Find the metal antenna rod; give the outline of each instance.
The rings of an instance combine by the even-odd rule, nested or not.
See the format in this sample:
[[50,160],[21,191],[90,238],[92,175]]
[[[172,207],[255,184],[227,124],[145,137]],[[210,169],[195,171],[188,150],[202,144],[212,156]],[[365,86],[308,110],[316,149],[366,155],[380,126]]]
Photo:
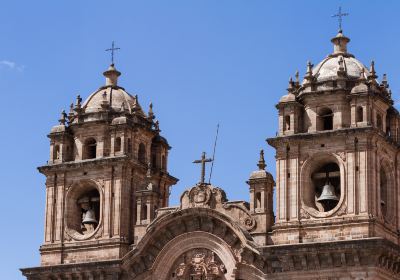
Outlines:
[[215,140],[214,144],[213,153],[211,168],[209,178],[209,185],[211,181],[212,174],[214,163],[216,148],[218,136],[219,128],[219,122],[217,125],[217,128]]

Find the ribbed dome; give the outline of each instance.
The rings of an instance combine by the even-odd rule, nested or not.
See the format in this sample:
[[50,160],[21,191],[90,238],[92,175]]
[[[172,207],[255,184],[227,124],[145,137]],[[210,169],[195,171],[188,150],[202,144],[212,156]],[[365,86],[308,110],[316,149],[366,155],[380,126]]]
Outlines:
[[337,78],[339,69],[342,65],[345,75],[349,78],[359,78],[363,74],[365,78],[368,76],[369,72],[367,68],[358,60],[351,56],[344,56],[340,55],[338,56],[329,56],[326,58],[315,67],[314,67],[312,71],[313,75],[316,79],[316,81],[322,81],[331,80]]
[[364,78],[368,77],[369,73],[368,69],[358,60],[351,54],[347,52],[347,45],[350,41],[350,39],[343,35],[342,31],[340,31],[334,38],[330,39],[334,46],[334,50],[332,54],[329,55],[316,66],[312,70],[312,74],[316,82],[319,82],[337,79],[339,76],[348,78],[349,79],[359,79],[363,74]]
[[136,98],[132,96],[121,88],[116,88],[109,87],[103,88],[98,90],[89,96],[87,100],[84,102],[83,107],[85,113],[97,112],[102,110],[102,105],[103,101],[107,101],[110,107],[116,111],[120,111],[125,110],[131,112],[132,107],[138,106]]

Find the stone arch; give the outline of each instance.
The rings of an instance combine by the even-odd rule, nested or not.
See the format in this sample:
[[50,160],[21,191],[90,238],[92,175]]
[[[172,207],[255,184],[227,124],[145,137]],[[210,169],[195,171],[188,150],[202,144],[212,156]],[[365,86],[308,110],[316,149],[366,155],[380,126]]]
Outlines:
[[[156,264],[155,262],[166,247],[171,241],[180,236],[184,239],[192,235],[207,234],[214,236],[214,240],[222,241],[226,244],[224,248],[230,248],[229,254],[233,255],[237,262],[240,258],[240,252],[248,252],[258,254],[260,253],[253,247],[252,238],[247,232],[242,230],[232,219],[221,213],[212,209],[206,208],[190,208],[171,212],[161,216],[154,220],[146,229],[147,233],[134,249],[123,258],[122,263],[127,279],[147,279],[148,276],[153,274]],[[202,238],[203,242],[207,240]]]
[[[300,172],[300,191],[302,207],[306,212],[315,217],[321,218],[330,216],[334,215],[343,203],[346,191],[347,186],[346,179],[346,170],[345,165],[343,161],[340,156],[332,153],[317,153],[311,157],[306,160],[302,166]],[[314,183],[312,181],[311,177],[312,173],[316,170],[321,166],[329,163],[333,163],[337,164],[339,168],[340,178],[340,197],[338,202],[336,206],[332,209],[328,211],[324,212],[319,211],[314,203],[315,199]]]
[[[100,229],[102,227],[103,221],[104,194],[100,185],[96,181],[92,180],[82,180],[72,184],[68,189],[65,200],[65,213],[64,218],[65,230],[68,236],[76,240],[84,240],[92,238]],[[96,228],[91,232],[86,234],[82,233],[79,229],[81,216],[80,210],[77,204],[79,199],[86,194],[95,191],[99,196],[99,203],[98,207],[97,218],[96,216],[98,222]]]
[[182,254],[190,250],[201,248],[207,249],[215,253],[220,258],[226,269],[225,279],[234,279],[233,276],[237,261],[233,253],[226,242],[220,238],[207,232],[202,232],[194,232],[182,234],[176,237],[164,246],[154,262],[153,269],[153,275],[156,275],[158,280],[170,280],[169,276],[173,265],[178,257]]

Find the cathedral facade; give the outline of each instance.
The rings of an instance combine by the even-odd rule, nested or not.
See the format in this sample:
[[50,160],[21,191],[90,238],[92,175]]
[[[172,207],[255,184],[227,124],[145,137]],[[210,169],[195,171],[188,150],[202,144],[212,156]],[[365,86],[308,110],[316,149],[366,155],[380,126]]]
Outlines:
[[[277,103],[279,134],[266,140],[276,151],[276,178],[266,171],[263,151],[260,152],[257,168],[248,179],[249,201],[228,201],[225,191],[204,181],[205,153],[198,162],[202,165],[202,180],[182,193],[179,206],[169,206],[170,188],[179,181],[168,172],[169,143],[162,135],[151,105],[145,113],[137,98],[117,84],[120,73],[113,64],[104,73],[107,82],[84,101],[78,96],[68,113],[62,112],[59,124],[50,130],[50,157],[46,165],[39,167],[39,171],[46,176],[46,203],[44,244],[40,247],[41,263],[39,267],[21,269],[27,280],[151,280],[316,279],[333,280],[400,279],[400,114],[394,107],[386,75],[378,82],[373,61],[368,68],[347,51],[349,40],[341,31],[331,41],[335,50],[314,67],[309,61],[304,79],[300,82],[299,75],[289,82],[287,93]],[[273,208],[273,193],[276,197],[275,214]]]

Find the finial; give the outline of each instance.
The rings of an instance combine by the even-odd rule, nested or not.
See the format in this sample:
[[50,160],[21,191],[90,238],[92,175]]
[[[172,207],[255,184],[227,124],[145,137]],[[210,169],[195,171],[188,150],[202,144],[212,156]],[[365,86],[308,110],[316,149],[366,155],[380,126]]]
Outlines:
[[306,78],[309,82],[312,81],[313,77],[312,70],[313,64],[309,61],[307,61],[307,69],[305,77],[305,80]]
[[257,165],[259,169],[260,170],[264,170],[266,166],[264,156],[264,151],[262,148],[260,151],[260,157]]
[[159,122],[157,119],[154,123],[154,129],[156,132],[160,132],[159,123]]
[[68,116],[68,121],[71,122],[72,122],[72,121],[74,117],[74,104],[72,103],[71,102],[70,109]]
[[382,85],[386,88],[390,87],[389,86],[387,79],[387,75],[388,74],[384,73],[382,79]]
[[67,115],[65,112],[65,110],[62,110],[61,114],[61,118],[59,120],[60,125],[65,125],[66,121]]
[[292,77],[290,77],[289,80],[287,91],[290,92],[294,91],[293,90],[294,83]]
[[369,80],[373,80],[377,78],[376,72],[375,69],[374,60],[372,60],[370,66],[370,68],[369,73],[370,71],[369,77],[368,75]]
[[153,104],[151,103],[149,104],[149,108],[148,115],[149,119],[154,119]]
[[341,33],[342,33],[342,19],[344,16],[348,16],[350,14],[348,13],[342,13],[341,5],[340,7],[339,5],[339,9],[337,14],[332,15],[332,17],[337,17],[338,19],[339,28],[338,32]]
[[296,70],[295,75],[295,84],[297,88],[300,84],[299,76],[299,72],[300,71]]
[[81,107],[81,103],[82,99],[78,93],[76,100],[76,105],[74,106],[78,109],[82,108]]

